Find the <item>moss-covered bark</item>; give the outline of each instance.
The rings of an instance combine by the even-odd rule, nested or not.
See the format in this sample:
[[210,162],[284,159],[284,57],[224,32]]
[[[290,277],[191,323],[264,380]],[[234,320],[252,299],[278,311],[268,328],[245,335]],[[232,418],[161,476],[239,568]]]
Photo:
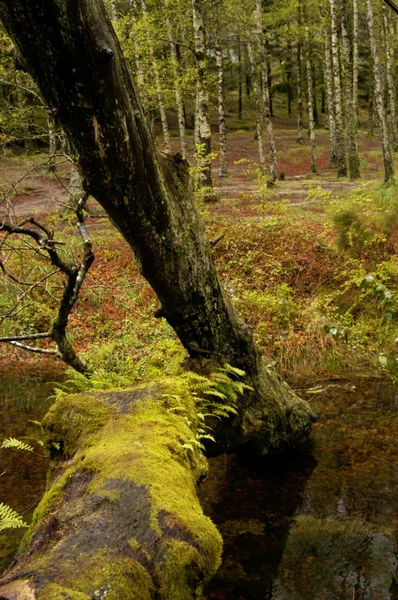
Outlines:
[[[81,600],[105,597],[109,600],[185,600],[200,598],[202,585],[213,575],[220,563],[221,537],[212,522],[203,514],[196,495],[196,482],[206,473],[207,463],[200,451],[185,448],[195,436],[196,419],[194,403],[183,382],[162,380],[121,392],[86,393],[65,397],[53,406],[44,420],[49,450],[58,455],[53,458],[48,489],[35,513],[33,522],[24,540],[20,559],[16,566],[8,571],[0,582],[0,597],[9,600]],[[178,403],[180,417],[173,412],[173,403]]]
[[246,396],[241,404],[239,416],[232,431],[228,431],[228,443],[234,445],[249,442],[263,453],[299,444],[307,437],[311,427],[311,412],[307,404],[298,399],[277,377],[263,360],[248,327],[240,320],[220,285],[214,265],[211,250],[188,188],[184,183],[187,164],[178,157],[163,157],[156,152],[135,88],[103,4],[100,0],[29,0],[0,0],[0,17],[10,33],[52,112],[69,136],[77,152],[87,191],[97,199],[133,249],[141,272],[156,292],[162,306],[158,313],[166,318],[192,356],[212,358],[243,369],[254,392]]

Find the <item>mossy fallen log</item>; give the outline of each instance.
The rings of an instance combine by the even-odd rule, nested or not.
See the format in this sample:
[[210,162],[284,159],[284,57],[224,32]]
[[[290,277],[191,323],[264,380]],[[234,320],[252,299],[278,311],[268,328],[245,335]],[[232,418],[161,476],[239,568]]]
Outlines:
[[0,598],[10,600],[86,600],[90,599],[125,600],[186,600],[200,598],[203,584],[214,574],[220,563],[222,543],[221,537],[211,520],[204,516],[196,495],[196,484],[206,474],[207,462],[194,441],[197,424],[195,404],[185,383],[174,380],[160,380],[123,391],[81,393],[64,397],[53,405],[43,423],[48,436],[46,442],[53,455],[48,486],[22,544],[18,563],[7,571],[0,582]]

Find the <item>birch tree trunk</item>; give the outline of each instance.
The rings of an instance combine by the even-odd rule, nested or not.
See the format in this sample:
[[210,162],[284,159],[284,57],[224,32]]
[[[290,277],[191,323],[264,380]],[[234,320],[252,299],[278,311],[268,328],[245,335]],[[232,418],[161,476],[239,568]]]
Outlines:
[[353,106],[353,72],[350,65],[350,45],[346,22],[346,9],[345,0],[341,0],[341,19],[342,51],[342,59],[343,83],[345,96],[346,112],[346,118],[348,139],[349,153],[349,174],[351,181],[360,178],[360,162],[358,154],[357,133],[357,116]]
[[388,98],[388,105],[390,117],[390,129],[391,133],[390,137],[394,151],[398,151],[398,137],[396,99],[393,52],[391,41],[394,37],[393,25],[389,21],[387,15],[387,6],[383,1],[382,5],[383,27],[386,57],[386,78]]
[[48,112],[47,117],[48,137],[49,145],[48,152],[49,162],[49,166],[50,170],[54,170],[55,166],[56,142],[55,123],[53,118]]
[[313,92],[312,67],[311,63],[309,33],[308,24],[305,27],[306,51],[306,61],[307,83],[307,96],[308,100],[307,105],[309,129],[311,148],[311,173],[317,173],[316,158],[316,143],[315,128],[314,115]]
[[262,2],[261,0],[256,0],[255,16],[256,20],[256,31],[255,31],[258,49],[258,53],[260,61],[263,100],[264,118],[266,126],[270,156],[270,182],[271,186],[275,182],[277,175],[277,155],[270,110],[269,81],[269,76],[266,52],[265,49],[265,40],[263,31]]
[[186,127],[183,98],[181,90],[180,80],[181,76],[180,67],[178,59],[177,49],[172,30],[171,22],[169,17],[166,17],[166,23],[170,46],[171,55],[174,75],[174,82],[176,101],[178,120],[180,139],[181,152],[183,160],[187,160],[188,156],[186,132]]
[[381,82],[379,59],[375,33],[373,9],[372,0],[366,0],[366,10],[372,60],[374,89],[375,100],[379,123],[384,165],[385,182],[392,183],[394,180],[394,172],[391,151],[389,142],[386,118],[384,107],[383,94]]
[[206,36],[200,4],[200,0],[192,0],[193,22],[195,45],[195,54],[198,77],[197,84],[197,105],[196,120],[199,144],[200,148],[200,162],[201,168],[200,187],[212,188],[211,159],[211,152],[212,146],[211,131],[209,111],[209,98],[207,76],[207,59]]
[[353,67],[352,66],[353,76],[352,103],[353,105],[353,116],[356,121],[356,127],[358,128],[359,115],[358,110],[358,85],[359,63],[359,21],[358,0],[353,0],[353,57],[352,61]]
[[223,70],[223,58],[222,49],[218,40],[215,52],[216,52],[216,61],[218,73],[218,103],[219,125],[219,157],[220,161],[219,172],[220,177],[227,177],[227,160],[226,162],[227,155],[226,132],[225,107],[224,71]]
[[241,43],[238,39],[238,119],[242,121],[243,115],[243,83],[242,64],[242,60]]
[[324,51],[324,72],[326,87],[326,93],[329,127],[330,151],[330,168],[337,168],[337,150],[336,127],[334,108],[334,96],[332,74],[332,63],[330,47],[330,34],[323,6],[321,4],[321,13],[323,25]]
[[265,174],[266,168],[263,137],[263,117],[264,113],[263,104],[263,99],[262,95],[259,75],[254,55],[254,51],[250,42],[247,42],[247,49],[251,73],[251,79],[253,87],[256,109],[256,134],[258,146],[259,158],[260,167]]
[[332,62],[333,72],[334,94],[334,99],[336,126],[337,158],[338,176],[343,177],[347,176],[347,169],[345,149],[342,96],[340,76],[339,45],[338,41],[337,26],[336,4],[335,0],[329,0],[331,23],[331,42]]
[[149,49],[152,61],[152,66],[156,87],[160,115],[165,148],[167,152],[171,152],[170,137],[165,104],[163,91],[158,67],[151,33],[149,17],[146,0],[141,0],[148,44]]
[[303,102],[302,95],[303,91],[302,84],[302,42],[301,38],[302,34],[302,13],[301,0],[299,0],[298,5],[298,29],[297,52],[297,98],[298,118],[297,124],[298,128],[297,135],[297,143],[304,144],[303,127]]

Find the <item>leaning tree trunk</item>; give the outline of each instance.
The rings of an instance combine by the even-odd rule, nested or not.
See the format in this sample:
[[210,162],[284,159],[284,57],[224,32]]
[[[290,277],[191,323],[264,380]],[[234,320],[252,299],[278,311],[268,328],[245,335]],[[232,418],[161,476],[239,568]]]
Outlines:
[[0,597],[4,600],[79,600],[101,598],[113,600],[196,600],[200,598],[203,585],[216,571],[220,563],[222,541],[212,521],[203,515],[196,493],[196,485],[206,476],[207,461],[192,440],[196,439],[198,426],[194,401],[185,382],[176,378],[138,386],[127,391],[85,393],[64,397],[53,405],[43,422],[47,445],[53,457],[47,489],[34,515],[32,524],[23,541],[18,563],[6,572],[0,582]]
[[42,0],[0,0],[0,15],[47,103],[67,133],[77,153],[86,191],[101,204],[133,250],[141,272],[155,291],[162,306],[155,314],[167,319],[193,358],[212,358],[219,363],[227,362],[244,370],[253,389],[241,402],[234,428],[230,428],[231,443],[249,443],[263,453],[301,443],[309,434],[312,415],[307,404],[296,397],[287,385],[281,382],[262,356],[254,342],[252,332],[239,318],[219,282],[214,265],[211,246],[205,238],[203,226],[186,183],[186,163],[178,156],[158,155],[147,126],[136,90],[103,4],[97,0],[78,0],[71,6],[69,0],[49,0],[43,5]]
[[197,104],[196,121],[200,148],[194,150],[199,154],[198,161],[201,166],[200,186],[205,187],[212,188],[211,159],[211,152],[212,146],[211,131],[209,111],[209,99],[207,75],[206,35],[199,0],[192,0],[193,22],[195,41],[195,53],[197,69]]
[[333,73],[334,95],[334,99],[336,126],[337,158],[338,176],[343,177],[347,176],[347,168],[345,150],[342,97],[340,75],[341,71],[339,57],[339,47],[337,29],[336,5],[335,0],[329,0],[331,21],[331,43],[332,61]]
[[366,0],[366,10],[369,34],[373,71],[373,76],[375,100],[379,122],[380,131],[384,164],[385,182],[394,182],[394,172],[393,163],[389,141],[382,88],[381,81],[379,60],[375,33],[373,11],[372,0]]

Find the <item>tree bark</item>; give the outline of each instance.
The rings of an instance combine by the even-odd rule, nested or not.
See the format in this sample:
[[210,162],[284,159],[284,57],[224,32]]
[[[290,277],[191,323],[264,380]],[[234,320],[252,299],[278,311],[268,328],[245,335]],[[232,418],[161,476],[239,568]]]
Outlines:
[[346,112],[346,118],[349,152],[349,174],[351,181],[360,178],[360,162],[358,153],[357,132],[357,117],[353,103],[353,80],[354,76],[350,64],[350,45],[346,21],[346,7],[345,0],[341,0],[341,24],[342,46],[342,60],[343,84],[345,96]]
[[330,152],[330,168],[337,168],[337,150],[336,127],[334,108],[334,98],[332,72],[332,63],[330,47],[330,33],[323,7],[321,4],[321,13],[323,24],[324,52],[324,71],[327,95],[327,102],[329,126]]
[[342,97],[340,75],[341,71],[339,57],[339,47],[337,29],[337,25],[336,4],[335,0],[329,0],[331,21],[331,42],[332,62],[333,72],[334,94],[334,99],[336,126],[337,158],[338,176],[343,177],[347,176],[347,168],[345,150]]
[[158,67],[156,59],[155,52],[150,29],[149,17],[146,0],[141,0],[148,44],[150,54],[152,61],[152,68],[156,86],[156,91],[158,99],[158,103],[164,141],[166,151],[171,153],[170,136],[167,118],[163,91]]
[[255,60],[253,48],[249,40],[247,43],[247,49],[251,73],[251,80],[253,87],[256,109],[256,134],[258,146],[259,158],[259,163],[261,168],[264,173],[266,172],[266,167],[263,137],[263,116],[264,112],[263,107],[263,98],[261,92],[261,88],[259,75]]
[[262,5],[262,0],[256,0],[255,19],[256,17],[256,28],[255,35],[257,44],[257,48],[260,64],[262,88],[263,102],[264,118],[266,126],[269,147],[270,157],[270,185],[275,182],[277,175],[277,155],[272,123],[271,118],[269,73],[265,46],[265,42],[263,30]]
[[219,173],[220,177],[227,177],[227,159],[226,129],[225,108],[225,93],[224,82],[223,59],[222,49],[218,40],[215,52],[216,52],[216,60],[218,76],[218,103],[219,125]]
[[103,4],[96,0],[77,0],[71,5],[69,0],[48,0],[44,6],[41,0],[0,0],[0,16],[27,64],[47,104],[58,118],[77,152],[86,192],[96,198],[133,249],[140,271],[155,291],[161,304],[157,317],[163,314],[193,358],[211,358],[219,363],[227,362],[244,370],[253,389],[240,403],[239,416],[223,437],[225,444],[247,443],[263,453],[296,445],[306,439],[310,430],[312,415],[308,405],[299,399],[277,376],[261,355],[253,340],[252,332],[240,319],[220,285],[213,262],[211,246],[205,238],[203,227],[186,184],[186,164],[181,158],[158,154],[147,126],[136,90]]
[[310,52],[309,29],[307,24],[305,27],[306,55],[307,86],[307,95],[308,99],[307,106],[309,129],[311,148],[311,173],[317,173],[316,158],[316,140],[315,131],[314,108],[313,86],[312,73],[312,69]]
[[197,104],[196,121],[200,148],[199,151],[199,160],[202,170],[200,180],[201,187],[205,187],[212,188],[211,157],[212,142],[209,109],[209,98],[207,76],[207,61],[206,34],[201,11],[200,0],[192,0],[193,22],[195,41],[195,53],[198,77],[197,82]]
[[388,96],[388,104],[390,119],[390,137],[394,151],[398,151],[398,132],[397,121],[396,98],[394,70],[393,50],[391,40],[394,39],[394,33],[392,24],[389,21],[387,15],[387,8],[384,2],[382,4],[383,28],[385,44],[386,62],[386,80]]
[[304,144],[303,127],[303,102],[302,95],[303,91],[302,86],[302,18],[302,12],[301,1],[299,0],[298,5],[298,30],[297,53],[297,108],[298,112],[297,123],[297,143]]
[[366,0],[366,10],[369,34],[372,61],[373,71],[373,76],[375,100],[379,123],[382,147],[384,166],[384,177],[386,182],[392,183],[394,180],[394,170],[388,134],[381,81],[379,60],[375,32],[373,10],[372,0]]
[[180,80],[181,75],[176,44],[174,40],[171,23],[169,17],[166,18],[166,23],[169,39],[172,62],[174,74],[174,82],[179,130],[182,159],[187,160],[188,158],[188,154],[186,132],[186,124],[185,120],[183,96],[181,91]]
[[242,121],[243,115],[243,87],[242,66],[242,60],[241,43],[238,39],[238,119]]
[[0,595],[3,600],[80,600],[105,597],[110,600],[150,600],[157,599],[194,600],[200,598],[203,585],[216,571],[220,563],[222,543],[220,535],[211,520],[204,516],[196,495],[196,485],[206,476],[207,462],[199,449],[191,443],[196,434],[195,404],[187,385],[176,378],[138,386],[127,391],[106,393],[91,392],[64,397],[53,405],[43,422],[47,446],[53,458],[50,469],[48,488],[35,512],[32,524],[23,541],[18,563],[7,571],[0,581]]

